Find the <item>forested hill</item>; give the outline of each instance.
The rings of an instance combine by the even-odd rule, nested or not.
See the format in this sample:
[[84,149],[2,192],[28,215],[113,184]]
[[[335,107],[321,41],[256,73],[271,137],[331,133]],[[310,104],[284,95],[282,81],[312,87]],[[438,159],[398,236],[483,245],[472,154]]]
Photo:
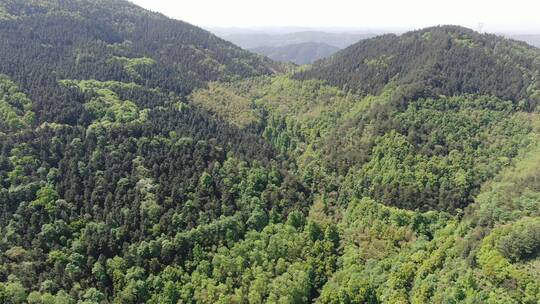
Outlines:
[[[146,11],[126,1],[115,0],[51,1],[1,0],[0,5],[0,303],[101,303],[114,300],[118,303],[144,303],[150,300],[149,292],[120,294],[120,277],[110,274],[116,262],[131,268],[136,266],[141,277],[161,273],[166,267],[188,263],[198,254],[242,239],[249,230],[260,229],[270,221],[282,222],[290,212],[305,212],[311,200],[310,191],[280,162],[274,147],[258,136],[211,116],[204,110],[190,104],[186,97],[194,88],[204,87],[209,80],[234,80],[274,73],[274,62],[243,50],[196,27]],[[150,249],[159,260],[137,254],[139,262],[127,257],[140,248]]]
[[206,303],[538,303],[540,296],[540,127],[538,99],[538,50],[515,42],[454,27],[436,27],[399,36],[384,36],[360,43],[328,59],[294,72],[275,75],[279,65],[243,50],[200,29],[118,0],[0,0],[0,304]]
[[227,80],[272,73],[275,67],[271,61],[243,50],[195,26],[144,10],[125,0],[72,1],[68,0],[1,0],[0,5],[0,71],[30,90],[31,96],[39,100],[43,92],[34,92],[42,84],[50,85],[60,79],[85,79],[90,78],[102,81],[111,80],[130,82],[182,93],[186,93],[210,80]]
[[338,53],[330,58],[315,63],[313,67],[296,75],[296,79],[322,79],[333,85],[363,93],[379,94],[387,84],[392,83],[407,87],[409,97],[447,95],[457,95],[465,93],[485,94],[516,101],[525,100],[532,104],[528,107],[533,108],[540,99],[538,92],[540,88],[537,75],[540,68],[539,50],[521,42],[508,40],[494,35],[482,34],[457,26],[438,26],[408,33],[398,36],[390,34],[362,41]]

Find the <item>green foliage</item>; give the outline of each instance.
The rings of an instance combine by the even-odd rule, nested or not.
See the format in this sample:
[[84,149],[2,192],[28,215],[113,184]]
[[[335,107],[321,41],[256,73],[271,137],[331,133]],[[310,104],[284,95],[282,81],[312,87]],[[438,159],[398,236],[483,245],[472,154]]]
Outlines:
[[13,282],[0,283],[0,299],[3,303],[10,304],[20,304],[25,303],[27,296],[27,292],[20,282],[16,281],[11,281]]
[[[17,83],[22,79],[32,79],[32,81],[62,79],[89,79],[131,81],[152,87],[158,87],[184,94],[189,94],[193,88],[204,86],[205,81],[225,80],[270,74],[281,67],[264,58],[241,49],[199,28],[183,22],[170,19],[160,14],[150,12],[128,2],[105,0],[68,2],[56,0],[34,1],[7,0],[2,3],[0,14],[0,20],[10,23],[9,30],[2,32],[2,40],[18,41],[27,47],[21,50],[16,44],[4,43],[0,52],[2,62],[14,61],[15,57],[26,63],[15,70],[5,67]],[[28,34],[35,29],[39,32],[40,40]],[[40,63],[41,67],[30,74],[24,75]],[[63,96],[56,91],[55,97]],[[57,31],[59,25],[63,31]],[[38,98],[42,102],[43,96]]]
[[20,92],[18,87],[5,75],[0,74],[0,135],[4,132],[13,132],[20,131],[23,129],[28,128],[34,123],[35,115],[32,111],[32,103],[24,93]]
[[[463,207],[473,200],[473,196],[478,192],[477,185],[492,177],[515,156],[521,147],[525,147],[531,141],[528,135],[531,130],[527,117],[519,113],[513,114],[511,105],[485,97],[476,98],[466,97],[432,100],[421,100],[410,103],[405,112],[395,114],[394,123],[401,134],[392,130],[376,140],[369,162],[363,166],[355,178],[360,181],[357,187],[360,196],[368,195],[393,205],[410,208],[419,200],[431,207],[453,209]],[[415,205],[421,208],[428,207]]]
[[471,219],[480,225],[487,226],[492,226],[496,223],[503,223],[517,220],[522,217],[527,216],[536,216],[540,215],[540,207],[538,203],[540,199],[540,189],[536,183],[538,171],[538,166],[540,165],[537,139],[534,145],[525,153],[517,158],[515,166],[505,169],[489,183],[485,186],[485,190],[480,193],[477,198],[477,204],[472,206],[474,211],[469,212]]
[[540,183],[539,120],[535,111],[538,100],[538,51],[524,45],[454,27],[441,27],[363,42],[329,60],[299,70],[296,74],[267,77],[275,65],[191,26],[141,9],[126,1],[7,0],[0,3],[0,42],[0,84],[0,303],[501,303],[536,303],[540,297]]
[[509,260],[514,262],[527,259],[534,258],[540,253],[540,218],[528,219],[513,224],[510,231],[504,236],[500,238],[498,246],[502,254]]
[[438,26],[406,33],[400,36],[389,34],[358,42],[332,57],[315,63],[311,68],[300,71],[294,77],[298,79],[319,79],[348,90],[353,90],[362,94],[379,95],[388,83],[394,83],[406,89],[400,94],[404,101],[413,98],[444,95],[451,96],[470,93],[496,96],[503,99],[513,100],[516,106],[520,100],[525,100],[527,110],[534,111],[538,102],[531,99],[530,85],[538,89],[536,78],[539,71],[538,50],[533,47],[488,34],[482,34],[457,26]]
[[118,124],[116,125],[145,121],[149,110],[140,110],[134,102],[127,100],[121,100],[119,95],[114,91],[120,89],[136,89],[139,87],[134,84],[126,84],[113,82],[81,81],[80,82],[66,80],[61,82],[61,84],[68,87],[76,87],[86,94],[96,95],[84,105],[85,109],[95,122],[90,128],[96,128],[100,125],[106,126],[112,124]]
[[139,72],[140,69],[144,69],[156,63],[154,59],[146,57],[136,58],[131,58],[114,56],[113,58],[123,64],[126,73],[134,79],[140,79],[142,78]]
[[[269,141],[282,153],[295,159],[309,183],[317,187],[333,179],[327,171],[335,171],[353,181],[344,194],[344,200],[350,199],[350,193],[359,198],[367,195],[389,204],[411,209],[419,208],[424,209],[434,208],[450,210],[467,206],[478,192],[480,184],[492,177],[514,157],[519,149],[530,143],[531,118],[519,112],[513,104],[494,97],[469,95],[413,100],[404,108],[394,100],[397,89],[390,86],[379,96],[370,96],[363,98],[340,91],[316,81],[295,81],[284,76],[272,79],[260,79],[231,84],[213,84],[209,90],[198,91],[193,97],[196,102],[222,118],[245,127],[257,125],[261,135]],[[240,112],[252,117],[242,123],[238,122]],[[222,103],[223,98],[227,100],[227,105]]]
[[199,105],[212,112],[219,114],[219,116],[240,127],[246,127],[252,124],[258,123],[260,119],[255,111],[251,107],[251,102],[246,98],[236,95],[224,87],[222,87],[215,83],[210,83],[208,90],[198,90],[190,98],[195,104]]

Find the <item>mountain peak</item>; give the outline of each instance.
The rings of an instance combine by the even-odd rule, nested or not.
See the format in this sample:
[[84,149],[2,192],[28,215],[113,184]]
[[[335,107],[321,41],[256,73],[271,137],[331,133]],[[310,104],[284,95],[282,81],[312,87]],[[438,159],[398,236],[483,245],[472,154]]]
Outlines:
[[[32,63],[38,57],[49,57],[45,67],[56,72],[57,77],[64,78],[82,77],[103,80],[114,80],[141,83],[152,83],[167,90],[186,93],[208,81],[233,79],[270,74],[278,68],[272,61],[244,50],[200,28],[181,21],[170,19],[161,14],[150,12],[130,2],[122,0],[75,1],[61,0],[29,1],[11,0],[0,3],[0,12],[4,12],[0,20],[6,27],[1,34],[8,43],[2,46],[2,62],[9,62],[11,54],[18,52],[28,63]],[[117,58],[151,58],[155,64],[147,65],[136,78],[125,71],[120,72],[122,63]],[[105,65],[106,75],[96,74],[95,65]],[[21,68],[14,68],[5,72],[12,75],[22,73]],[[168,75],[167,79],[156,79],[156,74]],[[21,51],[15,40],[26,46]],[[167,72],[158,74],[158,70]]]
[[315,63],[312,68],[298,73],[295,78],[304,79],[320,79],[332,84],[365,94],[378,94],[389,83],[424,88],[420,95],[458,95],[464,93],[490,95],[515,101],[532,98],[531,89],[540,90],[534,76],[540,68],[538,59],[540,51],[525,44],[489,34],[482,34],[460,26],[445,25],[432,27],[406,33],[399,36],[390,34],[361,41],[343,50],[330,58]]

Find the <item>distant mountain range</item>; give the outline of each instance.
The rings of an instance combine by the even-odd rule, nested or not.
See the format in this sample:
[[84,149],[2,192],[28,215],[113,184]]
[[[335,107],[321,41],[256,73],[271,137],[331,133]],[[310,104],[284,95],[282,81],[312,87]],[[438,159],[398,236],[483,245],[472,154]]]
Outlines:
[[377,33],[334,33],[318,31],[303,31],[301,32],[297,32],[280,34],[264,33],[242,33],[230,34],[224,33],[218,34],[223,38],[243,48],[248,49],[264,46],[270,46],[274,47],[285,46],[293,44],[298,44],[310,42],[324,43],[339,48],[344,48],[361,40],[373,37],[377,35]]
[[[267,28],[256,28],[252,29],[244,28],[209,28],[208,30],[218,36],[232,42],[237,45],[243,48],[250,49],[265,46],[283,46],[311,42],[325,43],[343,49],[361,40],[382,34],[389,33],[403,33],[409,30],[404,29],[339,29],[286,28],[288,27],[278,28],[271,27]],[[524,41],[534,46],[540,47],[540,34],[535,33],[507,34],[502,32],[498,34],[509,38]]]
[[[320,30],[298,29],[288,29],[292,32],[287,32],[287,29],[270,29],[263,30],[231,29],[219,29],[213,30],[215,34],[243,48],[268,57],[274,60],[284,62],[290,62],[302,65],[305,64],[310,64],[320,59],[330,56],[338,51],[363,40],[387,33],[382,30],[373,30],[370,32],[363,31],[353,32],[333,32]],[[536,34],[508,34],[504,36],[509,38],[526,42],[532,46],[540,47],[540,35]]]
[[214,30],[215,34],[241,47],[266,56],[277,61],[286,62],[290,62],[302,65],[312,63],[319,59],[332,55],[339,50],[347,47],[359,41],[377,36],[377,33],[355,32],[336,33],[321,31],[301,31],[285,33],[278,30],[270,30],[262,32],[235,29],[227,30]]
[[310,64],[318,60],[329,56],[339,51],[340,48],[324,43],[312,42],[307,42],[305,43],[294,44],[283,46],[263,46],[251,49],[249,50],[265,56],[277,61],[290,62],[301,65]]
[[538,47],[540,47],[540,34],[525,34],[521,35],[509,35],[508,38],[510,38],[523,41],[526,42],[531,45]]

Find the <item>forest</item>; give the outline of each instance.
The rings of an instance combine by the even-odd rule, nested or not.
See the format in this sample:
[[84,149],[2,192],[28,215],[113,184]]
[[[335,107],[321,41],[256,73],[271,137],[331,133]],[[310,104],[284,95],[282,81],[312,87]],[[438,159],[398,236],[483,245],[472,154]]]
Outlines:
[[399,35],[384,35],[362,41],[312,65],[296,67],[253,54],[192,25],[150,12],[124,0],[0,0],[0,304],[202,303],[539,303],[540,295],[540,49],[516,41],[455,26],[432,27]]

